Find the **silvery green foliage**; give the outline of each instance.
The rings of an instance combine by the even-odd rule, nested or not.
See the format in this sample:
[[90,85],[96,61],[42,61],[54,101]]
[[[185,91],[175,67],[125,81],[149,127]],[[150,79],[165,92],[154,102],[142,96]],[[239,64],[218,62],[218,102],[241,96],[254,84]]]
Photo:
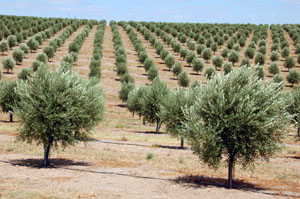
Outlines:
[[286,77],[287,81],[292,84],[292,87],[294,84],[298,84],[300,80],[300,73],[295,69],[291,69]]
[[232,62],[233,66],[234,64],[235,63],[239,61],[239,53],[237,51],[233,50],[229,53],[228,57],[228,61]]
[[300,134],[300,101],[300,87],[295,87],[292,91],[287,94],[287,101],[291,102],[289,106],[287,107],[287,111],[294,116],[294,119],[297,124],[298,128],[297,129],[297,135],[299,138]]
[[37,60],[43,63],[47,64],[48,62],[48,56],[44,53],[40,53],[39,55],[38,53],[36,60]]
[[230,62],[225,62],[223,66],[224,74],[225,75],[226,75],[232,71],[233,69],[232,63]]
[[[128,98],[128,95],[130,92],[131,91],[135,88],[135,84],[133,82],[129,82],[129,83],[124,82],[123,84],[122,82],[122,86],[120,91],[119,92],[119,98],[124,102],[126,102]],[[126,72],[125,74],[127,74]]]
[[200,85],[197,92],[202,94],[197,97],[194,105],[190,108],[186,108],[185,111],[187,133],[186,136],[190,142],[193,150],[199,157],[203,161],[213,168],[218,168],[223,161],[241,164],[244,166],[253,166],[258,157],[268,160],[274,153],[278,151],[286,129],[292,117],[286,111],[287,104],[284,96],[281,90],[282,83],[273,83],[269,82],[265,84],[254,75],[255,71],[252,68],[242,67],[233,71],[225,76],[217,75],[205,84]]
[[186,119],[184,115],[183,109],[186,108],[190,107],[193,103],[194,99],[194,92],[190,91],[190,92],[184,89],[177,89],[179,90],[174,90],[170,92],[163,102],[160,114],[159,114],[163,124],[166,126],[166,129],[169,134],[175,137],[184,137],[185,129],[186,131],[185,125]]
[[[19,139],[30,143],[35,142],[44,146],[44,153],[49,152],[51,147],[59,145],[63,147],[74,144],[79,140],[86,140],[94,126],[103,119],[105,106],[104,96],[99,84],[94,81],[85,80],[80,78],[79,74],[71,71],[64,71],[60,69],[52,72],[46,67],[39,67],[32,77],[25,81],[21,81],[17,83],[16,92],[20,98],[20,103],[14,109],[20,120],[21,127],[20,132]],[[46,161],[43,166],[48,166],[50,162]],[[44,155],[44,160],[47,158]]]
[[14,49],[13,52],[12,57],[13,55],[13,59],[17,62],[15,63],[18,64],[22,62],[24,58],[24,51],[23,51],[20,49]]
[[183,70],[178,76],[178,82],[180,86],[184,87],[188,87],[190,82],[190,80],[187,72]]
[[16,64],[16,63],[12,57],[13,56],[9,56],[7,57],[6,57],[2,60],[3,68],[7,70],[7,74],[8,73],[10,69],[12,71]]
[[3,56],[4,52],[8,51],[9,49],[9,45],[7,40],[2,40],[0,43],[0,52],[1,50]]
[[126,104],[130,112],[134,113],[138,113],[139,116],[142,116],[143,104],[144,103],[143,100],[144,99],[143,96],[145,95],[146,89],[149,87],[145,86],[140,86],[142,87],[136,88],[129,93],[128,96],[128,101],[127,99]]
[[268,68],[269,72],[274,75],[278,74],[280,71],[279,67],[277,63],[278,62],[272,62]]
[[158,133],[159,128],[161,124],[161,120],[159,116],[159,114],[161,110],[161,105],[163,101],[168,94],[169,90],[166,84],[163,82],[157,77],[152,82],[151,86],[148,88],[143,96],[143,107],[142,114],[144,117],[144,119],[150,123],[156,123],[156,133]]

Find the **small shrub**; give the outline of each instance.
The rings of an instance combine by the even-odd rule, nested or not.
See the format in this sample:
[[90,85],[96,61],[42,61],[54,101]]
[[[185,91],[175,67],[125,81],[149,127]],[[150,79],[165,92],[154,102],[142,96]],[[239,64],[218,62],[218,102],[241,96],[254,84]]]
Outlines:
[[146,157],[147,160],[151,160],[153,158],[153,154],[152,153],[148,153]]

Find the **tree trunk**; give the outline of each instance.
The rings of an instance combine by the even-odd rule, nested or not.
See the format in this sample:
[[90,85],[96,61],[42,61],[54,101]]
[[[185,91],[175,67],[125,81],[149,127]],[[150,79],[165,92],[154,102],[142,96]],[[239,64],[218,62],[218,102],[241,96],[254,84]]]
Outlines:
[[13,122],[13,115],[10,111],[9,113],[10,118],[10,122]]
[[156,134],[160,133],[159,132],[160,126],[161,126],[159,122],[160,121],[157,121],[156,126]]
[[228,168],[228,188],[231,189],[233,184],[233,174],[234,160],[234,156],[230,156]]
[[143,120],[143,125],[146,125],[146,121],[144,117]]
[[184,139],[182,135],[181,137],[181,149],[185,148],[184,147]]
[[297,130],[297,136],[300,137],[300,125],[299,123]]
[[49,156],[51,145],[49,142],[46,146],[44,143],[44,167],[48,167],[50,165]]

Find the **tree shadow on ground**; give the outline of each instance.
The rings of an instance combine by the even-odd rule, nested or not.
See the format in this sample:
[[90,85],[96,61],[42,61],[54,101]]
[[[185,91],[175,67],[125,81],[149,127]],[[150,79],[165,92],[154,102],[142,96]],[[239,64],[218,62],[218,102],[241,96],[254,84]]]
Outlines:
[[133,146],[144,147],[150,147],[150,145],[139,144],[131,143],[124,141],[112,141],[102,140],[96,139],[92,139],[92,141],[100,143],[108,144],[121,145]]
[[191,72],[190,74],[194,76],[201,76],[201,73],[197,73]]
[[[204,176],[190,175],[186,175],[184,176],[180,176],[173,180],[175,182],[183,186],[187,187],[196,188],[194,189],[209,187],[223,188],[227,188],[227,179]],[[235,181],[234,179],[233,189],[246,191],[258,193],[275,196],[286,197],[296,198],[300,198],[299,194],[297,193],[288,192],[284,193],[277,191],[270,190],[245,181],[243,180],[236,179]]]
[[181,148],[180,146],[176,146],[164,145],[155,145],[155,147],[167,149],[178,150],[184,150],[191,151],[191,149],[186,147]]
[[136,130],[138,131],[132,131],[133,133],[146,134],[160,135],[164,134],[166,133],[162,132],[157,133],[154,131],[142,131]]
[[121,108],[126,108],[128,107],[124,104],[118,104],[117,106]]
[[19,121],[15,121],[15,120],[11,122],[8,120],[0,120],[0,123],[12,123],[12,124],[17,122]]
[[[50,158],[50,166],[46,168],[58,168],[68,166],[91,166],[91,164],[87,162],[78,161],[74,161],[69,159],[59,158]],[[15,160],[10,160],[7,162],[14,166],[22,166],[34,168],[44,168],[43,163],[43,159],[13,159]]]
[[288,155],[284,157],[286,158],[298,160],[300,160],[300,155]]

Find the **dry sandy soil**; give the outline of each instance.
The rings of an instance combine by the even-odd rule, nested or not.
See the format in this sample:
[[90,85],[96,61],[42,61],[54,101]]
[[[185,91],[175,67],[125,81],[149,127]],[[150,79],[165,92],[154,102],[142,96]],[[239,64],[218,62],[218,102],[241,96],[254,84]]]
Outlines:
[[[92,141],[85,144],[81,143],[65,149],[52,149],[51,154],[51,168],[41,168],[43,152],[42,147],[16,141],[18,122],[9,123],[7,114],[0,114],[0,198],[42,198],[46,199],[59,198],[117,198],[128,199],[149,198],[153,199],[174,198],[220,198],[224,199],[239,198],[253,199],[260,198],[300,198],[300,147],[293,137],[296,131],[292,127],[285,141],[286,145],[282,152],[268,162],[259,160],[255,170],[245,169],[237,166],[235,170],[235,188],[231,190],[226,189],[227,170],[224,166],[215,171],[199,161],[188,146],[184,149],[177,148],[179,141],[164,133],[163,127],[160,134],[154,134],[154,125],[143,125],[141,120],[137,117],[133,117],[126,109],[118,96],[121,85],[114,66],[115,60],[111,28],[107,27],[104,36],[101,85],[104,91],[107,105],[106,118],[100,125],[95,128]],[[131,42],[123,29],[119,27],[120,34],[125,48],[128,54],[128,69],[135,79],[137,86],[149,83]],[[77,61],[72,68],[86,78],[89,71],[89,64],[93,50],[93,44],[96,28],[95,26],[90,32],[81,49]],[[159,76],[172,88],[178,87],[177,81],[166,67],[149,43],[139,34],[150,57],[154,58],[159,70]],[[53,68],[58,67],[63,55],[68,54],[68,44],[82,31],[82,26],[68,38],[66,42],[59,50],[50,64]],[[37,53],[28,55],[28,59],[19,67],[29,67]],[[203,74],[198,76],[191,74],[192,78],[203,80]],[[16,70],[13,75],[3,78],[9,80],[15,78]],[[188,72],[192,73],[191,68],[185,67]],[[44,47],[50,40],[43,43]]]

